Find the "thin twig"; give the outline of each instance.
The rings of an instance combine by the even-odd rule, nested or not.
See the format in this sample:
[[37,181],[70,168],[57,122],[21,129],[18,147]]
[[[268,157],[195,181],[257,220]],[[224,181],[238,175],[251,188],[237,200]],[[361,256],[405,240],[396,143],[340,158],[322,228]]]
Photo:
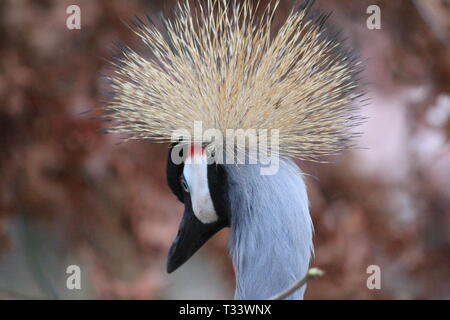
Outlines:
[[324,275],[324,271],[321,270],[317,268],[310,268],[304,277],[293,284],[292,286],[278,294],[277,294],[268,299],[271,300],[281,300],[289,296],[299,289],[303,286],[310,280],[316,279]]

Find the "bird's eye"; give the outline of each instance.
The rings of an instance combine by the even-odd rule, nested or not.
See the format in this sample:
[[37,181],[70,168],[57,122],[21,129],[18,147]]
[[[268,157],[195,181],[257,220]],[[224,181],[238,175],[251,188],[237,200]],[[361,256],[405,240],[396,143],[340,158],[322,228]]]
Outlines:
[[189,187],[184,177],[182,175],[180,178],[180,183],[182,187],[185,192],[189,193]]

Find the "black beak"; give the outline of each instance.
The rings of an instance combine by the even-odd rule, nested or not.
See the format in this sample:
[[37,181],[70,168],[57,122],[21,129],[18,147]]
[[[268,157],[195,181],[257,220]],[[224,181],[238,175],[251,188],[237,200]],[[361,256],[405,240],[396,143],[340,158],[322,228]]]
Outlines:
[[170,249],[167,262],[167,272],[170,273],[174,271],[188,260],[202,245],[216,233],[227,225],[225,221],[219,221],[207,224],[204,224],[197,219],[194,214],[189,200],[189,203],[185,203],[185,209],[183,217],[179,227],[178,233]]

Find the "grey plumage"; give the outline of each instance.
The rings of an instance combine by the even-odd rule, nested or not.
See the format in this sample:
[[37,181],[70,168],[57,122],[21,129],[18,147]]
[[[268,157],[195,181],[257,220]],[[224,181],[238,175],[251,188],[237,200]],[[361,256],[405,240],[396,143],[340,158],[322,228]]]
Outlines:
[[[230,223],[231,230],[230,249],[236,273],[236,299],[266,299],[284,290],[306,274],[312,254],[312,237],[313,229],[308,207],[308,202],[305,183],[297,166],[291,160],[281,159],[278,173],[274,175],[260,175],[260,165],[226,165],[229,205],[233,213]],[[292,295],[287,299],[301,299],[305,290],[305,286]]]

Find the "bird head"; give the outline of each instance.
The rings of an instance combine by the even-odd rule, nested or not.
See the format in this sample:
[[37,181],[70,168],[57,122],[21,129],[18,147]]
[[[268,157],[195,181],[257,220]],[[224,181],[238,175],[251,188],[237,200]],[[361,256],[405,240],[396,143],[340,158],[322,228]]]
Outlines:
[[[107,77],[113,93],[104,109],[104,116],[110,125],[107,132],[125,134],[127,139],[148,140],[155,142],[173,143],[182,131],[182,137],[196,137],[196,122],[203,125],[199,135],[206,136],[209,130],[218,130],[225,138],[229,129],[256,130],[262,133],[272,129],[278,132],[275,144],[266,139],[267,151],[264,155],[275,154],[285,157],[316,161],[327,155],[335,155],[353,145],[353,138],[360,134],[352,129],[364,120],[358,113],[363,93],[358,81],[361,65],[359,59],[348,50],[339,36],[332,34],[325,24],[328,15],[316,15],[311,8],[314,1],[308,0],[291,12],[287,18],[274,24],[279,0],[261,10],[251,1],[236,1],[218,0],[194,1],[194,8],[189,0],[181,0],[174,17],[162,17],[162,23],[155,23],[150,16],[148,23],[138,19],[132,29],[152,55],[144,55],[128,47],[122,49],[123,53],[111,63],[114,73]],[[211,161],[206,147],[184,148],[183,161],[173,161],[172,151],[184,145],[179,143],[172,146],[167,167],[168,183],[173,192],[185,206],[184,214],[175,240],[169,252],[167,271],[173,271],[185,262],[214,234],[229,224],[230,219],[239,216],[230,216],[228,190],[226,170],[231,168]]]
[[[208,240],[217,232],[229,225],[229,212],[226,199],[226,175],[222,165],[212,162],[210,156],[201,145],[190,144],[186,149],[181,145],[175,145],[170,148],[167,164],[167,182],[172,191],[184,205],[184,213],[175,239],[169,251],[167,263],[167,271],[171,273],[183,264]],[[178,164],[173,158],[173,154],[181,155],[182,162]]]

